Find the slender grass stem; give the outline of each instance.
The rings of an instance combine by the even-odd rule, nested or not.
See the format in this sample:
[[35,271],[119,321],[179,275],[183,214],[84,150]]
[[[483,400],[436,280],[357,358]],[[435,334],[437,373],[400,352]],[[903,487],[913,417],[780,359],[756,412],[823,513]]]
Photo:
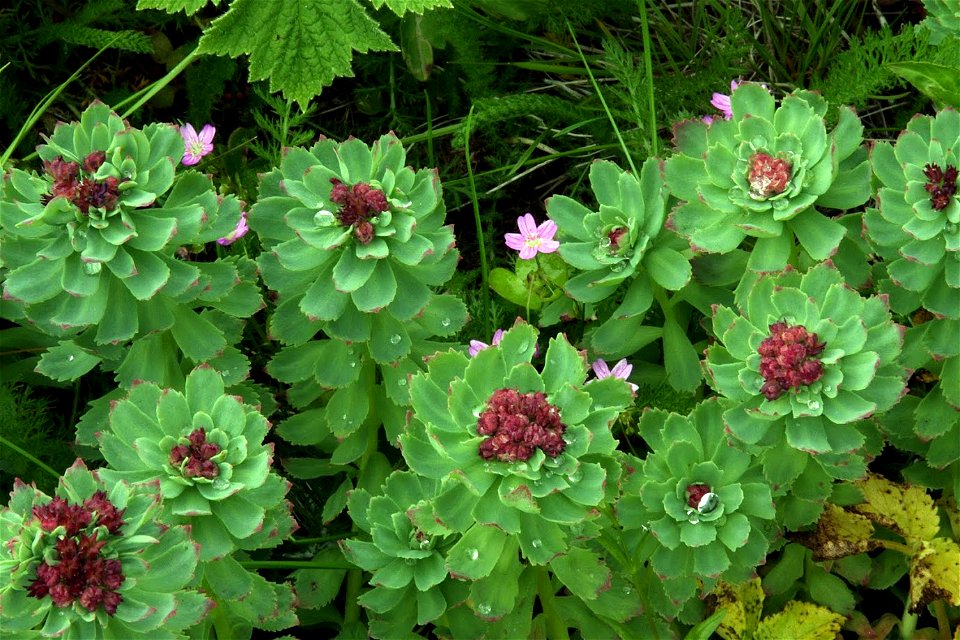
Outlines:
[[299,561],[293,560],[261,561],[239,561],[240,565],[247,569],[319,569],[340,570],[344,569],[358,571],[355,566],[344,560],[341,562],[318,562],[310,560],[303,560]]
[[609,108],[579,43],[569,21],[567,21],[568,30],[580,56],[595,92],[598,97],[615,133],[622,151],[634,175],[639,176],[639,174],[633,160],[632,155],[628,149],[614,118]]
[[306,545],[311,544],[319,544],[327,542],[338,541],[346,538],[347,536],[343,534],[333,534],[329,535],[316,537],[292,538],[285,541],[292,544]]
[[658,155],[658,140],[652,64],[652,43],[650,35],[647,12],[647,0],[637,0],[638,7],[640,15],[644,62],[647,85],[648,109],[650,144],[650,155]]
[[473,105],[467,115],[465,126],[464,151],[465,155],[467,176],[471,201],[473,209],[481,268],[481,308],[483,336],[491,333],[491,328],[489,282],[489,268],[487,261],[483,228],[480,216],[480,211],[472,165],[470,150],[470,141],[473,111]]
[[59,478],[61,474],[46,464],[41,461],[31,454],[8,440],[0,436],[0,444],[9,448],[15,451],[28,460],[37,466],[49,473],[55,478]]
[[129,117],[174,79],[200,55],[196,46],[172,69],[164,76],[141,91],[114,105],[113,110],[118,110],[132,100],[135,100],[134,104],[121,115],[121,118],[125,119]]

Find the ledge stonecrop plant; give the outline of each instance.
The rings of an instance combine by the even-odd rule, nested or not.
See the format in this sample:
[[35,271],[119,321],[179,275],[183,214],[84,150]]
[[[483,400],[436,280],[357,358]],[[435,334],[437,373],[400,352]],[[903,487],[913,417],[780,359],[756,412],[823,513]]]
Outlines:
[[532,564],[543,565],[567,549],[569,528],[595,516],[597,508],[612,499],[620,467],[611,455],[617,446],[609,426],[630,402],[632,393],[624,380],[611,377],[586,383],[586,360],[562,337],[550,340],[541,374],[530,363],[536,344],[536,332],[528,325],[519,325],[504,334],[499,344],[479,351],[473,358],[455,352],[442,353],[428,363],[428,372],[414,376],[409,385],[413,411],[406,435],[401,437],[401,448],[408,465],[415,473],[444,481],[435,502],[437,519],[452,531],[467,532],[448,554],[448,567],[453,573],[475,579],[489,575],[509,536],[517,536],[523,556]]
[[841,107],[837,127],[828,133],[823,120],[828,106],[820,96],[807,91],[797,91],[785,97],[779,107],[770,93],[760,85],[743,82],[730,96],[732,118],[707,124],[699,120],[682,122],[675,131],[676,152],[665,164],[665,179],[671,193],[685,202],[672,211],[667,224],[689,239],[695,250],[714,253],[726,253],[738,248],[747,236],[756,238],[748,266],[755,271],[778,271],[790,261],[794,235],[807,254],[815,260],[824,260],[835,252],[845,233],[844,227],[821,214],[818,208],[850,209],[865,203],[870,194],[870,169],[861,146],[863,128],[853,110]]
[[960,192],[958,188],[958,171],[960,167],[960,111],[945,108],[934,117],[920,115],[913,118],[893,145],[885,141],[878,141],[871,152],[873,170],[882,185],[877,192],[877,208],[868,208],[864,218],[868,236],[886,260],[886,272],[895,284],[918,296],[920,305],[936,315],[956,320],[960,317]]
[[558,251],[566,263],[583,272],[567,280],[565,288],[569,295],[582,302],[598,302],[608,297],[625,281],[633,279],[628,296],[638,298],[646,303],[635,305],[637,314],[647,310],[653,299],[653,287],[657,285],[672,290],[680,289],[690,279],[691,271],[688,259],[681,252],[688,246],[673,234],[662,232],[666,213],[666,195],[657,158],[650,158],[644,163],[639,178],[608,161],[596,161],[591,166],[589,176],[591,186],[599,204],[598,211],[592,211],[575,200],[563,195],[552,196],[547,202],[547,213],[559,226],[561,244]]
[[[865,436],[851,424],[892,407],[905,391],[906,373],[898,361],[902,343],[902,328],[892,320],[884,298],[876,296],[865,299],[848,287],[834,265],[825,261],[802,274],[792,269],[760,278],[737,311],[720,305],[714,308],[713,331],[718,341],[707,349],[705,364],[711,384],[729,403],[722,420],[732,434],[746,444],[777,448],[783,456],[785,447],[812,454],[835,466],[840,456],[854,452],[862,446]],[[863,472],[863,459],[845,471],[857,478]],[[830,473],[839,473],[839,467],[830,465]]]
[[238,397],[225,394],[221,376],[208,366],[201,366],[187,376],[185,393],[147,383],[134,386],[127,397],[112,406],[108,428],[100,434],[100,449],[110,467],[100,471],[105,479],[138,482],[159,481],[164,501],[164,520],[173,523],[191,524],[192,537],[202,545],[201,559],[205,561],[223,556],[237,548],[252,549],[275,545],[290,534],[295,526],[284,498],[290,484],[271,470],[272,446],[262,443],[270,424],[257,410],[242,403]]
[[[59,124],[46,143],[37,149],[45,169],[40,175],[15,169],[4,175],[0,200],[0,226],[4,247],[2,265],[7,271],[2,296],[22,305],[21,315],[46,333],[61,335],[91,326],[89,346],[120,343],[169,328],[182,351],[196,361],[207,360],[226,346],[222,332],[194,312],[187,304],[201,299],[207,303],[225,302],[241,282],[235,262],[189,263],[176,257],[178,247],[211,242],[232,232],[241,217],[241,203],[234,196],[219,197],[209,176],[177,168],[184,153],[184,140],[173,125],[149,124],[141,130],[129,126],[102,103],[93,103],[75,124]],[[223,306],[231,315],[250,315],[262,305],[255,286],[250,282],[239,285],[244,299]]]
[[776,533],[775,512],[770,485],[766,483],[756,458],[728,444],[723,425],[723,406],[716,398],[699,404],[688,417],[655,409],[645,411],[637,428],[652,450],[644,461],[631,458],[634,471],[625,478],[622,497],[617,504],[618,521],[626,530],[648,531],[658,543],[651,557],[653,569],[664,581],[664,588],[672,600],[682,602],[694,596],[699,588],[709,592],[719,579],[741,582],[752,576],[768,551],[769,543]]
[[200,551],[185,527],[159,523],[161,500],[156,483],[130,485],[124,482],[105,482],[78,460],[62,477],[53,499],[19,480],[15,485],[8,505],[0,513],[0,576],[0,623],[5,633],[68,638],[182,638],[184,630],[201,620],[213,603],[189,586],[197,566]]
[[436,171],[406,168],[404,147],[394,135],[384,135],[371,148],[356,138],[339,143],[323,138],[309,149],[289,148],[280,167],[262,177],[259,200],[249,213],[249,227],[258,233],[267,251],[258,259],[266,285],[280,293],[280,303],[270,322],[271,335],[287,344],[303,344],[322,329],[328,336],[349,342],[367,342],[372,357],[379,362],[393,362],[410,352],[411,341],[405,324],[422,311],[435,296],[430,287],[442,285],[452,274],[458,259],[452,228],[444,225],[445,208]]
[[360,529],[371,535],[371,540],[350,539],[340,543],[346,557],[356,565],[371,573],[370,584],[375,587],[359,598],[359,603],[384,618],[370,628],[375,637],[397,637],[410,632],[415,625],[423,625],[443,614],[448,604],[440,586],[448,577],[444,554],[459,536],[436,520],[430,502],[437,494],[441,482],[406,471],[396,471],[384,483],[381,495],[372,496],[362,488],[352,492],[349,499],[351,517]]

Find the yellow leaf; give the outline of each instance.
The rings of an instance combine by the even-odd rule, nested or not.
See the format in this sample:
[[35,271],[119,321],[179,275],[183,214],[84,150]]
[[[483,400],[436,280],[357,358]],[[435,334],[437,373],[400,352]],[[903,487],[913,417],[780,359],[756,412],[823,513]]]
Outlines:
[[911,612],[916,613],[925,609],[928,604],[936,600],[943,599],[955,606],[960,605],[960,546],[955,542],[947,538],[936,538],[928,542],[920,542],[919,552],[913,557],[910,570],[910,584]]
[[811,603],[796,601],[789,601],[781,612],[765,618],[759,625],[755,636],[756,640],[782,640],[786,638],[802,638],[806,640],[832,640],[838,636],[845,617],[826,608]]
[[718,602],[715,610],[726,609],[727,613],[723,621],[716,631],[724,640],[739,640],[753,637],[760,618],[764,596],[759,578],[755,578],[740,585],[733,585],[726,583],[721,583],[714,592]]
[[931,540],[937,535],[939,528],[939,516],[931,498],[922,488],[896,484],[878,475],[870,474],[866,479],[854,483],[863,491],[866,503],[852,506],[852,510],[883,526],[891,529],[904,537],[911,546],[915,547],[922,541]]
[[879,541],[871,539],[874,528],[869,519],[862,515],[848,512],[838,506],[828,503],[817,523],[817,530],[798,537],[799,541],[814,551],[814,559],[818,561],[836,559],[872,550],[882,545]]

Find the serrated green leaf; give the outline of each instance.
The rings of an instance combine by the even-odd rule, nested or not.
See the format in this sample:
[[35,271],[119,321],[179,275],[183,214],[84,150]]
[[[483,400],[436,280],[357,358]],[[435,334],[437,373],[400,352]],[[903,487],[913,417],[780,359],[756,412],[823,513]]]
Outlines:
[[563,584],[575,595],[584,600],[593,600],[610,586],[610,571],[592,551],[578,547],[573,547],[565,554],[558,557],[551,561],[550,567]]
[[422,14],[427,10],[439,7],[446,8],[452,8],[453,4],[448,0],[370,0],[375,9],[378,9],[385,5],[392,11],[401,17],[408,12],[412,12],[418,14]]
[[785,638],[803,638],[811,640],[831,640],[837,636],[844,621],[845,617],[822,607],[807,602],[789,601],[782,611],[766,618],[760,622],[753,637],[757,640],[779,640]]
[[199,52],[235,57],[244,54],[249,55],[249,77],[251,81],[269,78],[271,91],[283,93],[285,97],[305,105],[337,76],[353,76],[351,67],[353,52],[384,51],[397,50],[389,38],[354,0],[235,0],[227,13],[213,22],[200,41]]
[[73,342],[65,340],[47,350],[41,357],[36,371],[50,378],[60,381],[74,380],[93,369],[102,359],[93,355]]

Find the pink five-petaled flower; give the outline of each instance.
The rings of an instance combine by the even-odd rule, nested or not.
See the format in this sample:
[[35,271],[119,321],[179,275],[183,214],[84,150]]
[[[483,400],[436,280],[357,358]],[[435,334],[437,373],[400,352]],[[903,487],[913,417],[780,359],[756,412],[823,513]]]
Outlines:
[[217,239],[217,243],[224,246],[229,245],[245,235],[249,230],[247,223],[247,212],[243,211],[239,220],[234,230],[226,236]]
[[559,248],[559,242],[553,240],[558,228],[555,222],[548,220],[538,226],[531,214],[527,213],[516,220],[521,233],[505,233],[505,243],[510,249],[518,250],[520,259],[533,259],[538,253],[553,253]]
[[205,156],[209,154],[213,149],[213,139],[216,129],[210,124],[204,125],[198,135],[192,124],[188,123],[180,128],[180,133],[183,139],[185,147],[182,164],[190,166],[195,165]]
[[[712,95],[711,104],[723,113],[725,119],[729,121],[732,117],[731,99],[729,95],[714,92]],[[731,93],[737,89],[739,83],[732,79],[730,86]]]
[[[632,365],[628,363],[626,359],[622,359],[617,362],[611,370],[607,363],[602,359],[598,359],[592,364],[592,368],[598,380],[606,378],[611,376],[617,378],[627,381],[632,369]],[[638,391],[638,385],[628,382],[633,392]]]
[[[491,346],[491,345],[477,340],[470,340],[469,345],[469,355],[474,358],[480,351]],[[504,329],[497,329],[494,334],[492,339],[492,346],[498,345],[502,339],[504,333]]]

